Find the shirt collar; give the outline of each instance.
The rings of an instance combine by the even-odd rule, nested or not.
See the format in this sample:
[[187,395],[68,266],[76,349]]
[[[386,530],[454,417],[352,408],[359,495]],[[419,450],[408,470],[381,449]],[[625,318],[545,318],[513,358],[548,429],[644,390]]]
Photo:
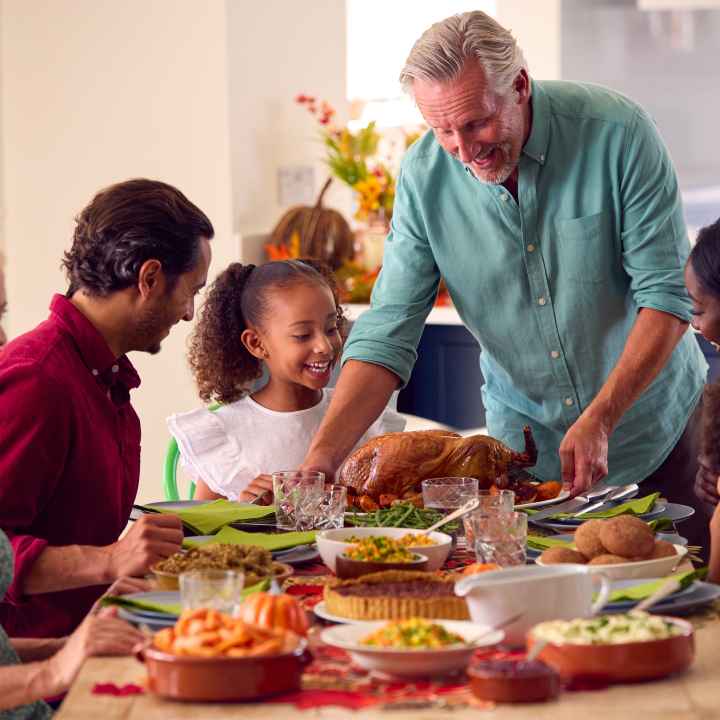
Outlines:
[[104,385],[111,386],[119,380],[128,390],[140,386],[140,378],[132,364],[125,355],[116,358],[102,335],[86,316],[65,297],[59,294],[54,294],[50,306],[51,313],[55,320],[64,326],[73,338],[83,361],[93,375]]
[[531,79],[532,125],[530,135],[522,150],[523,153],[540,164],[545,164],[549,139],[549,99],[539,83]]

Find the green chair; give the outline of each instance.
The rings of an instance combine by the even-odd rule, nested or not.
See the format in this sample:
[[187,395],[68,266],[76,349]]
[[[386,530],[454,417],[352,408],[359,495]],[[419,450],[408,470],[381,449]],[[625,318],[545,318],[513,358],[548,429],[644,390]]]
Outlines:
[[[164,462],[164,492],[166,500],[171,501],[176,501],[180,499],[177,487],[176,475],[178,459],[180,455],[178,445],[174,437],[170,438]],[[195,492],[195,483],[191,481],[190,486],[189,499],[193,499]],[[219,402],[209,406],[208,410],[215,412],[220,406]]]

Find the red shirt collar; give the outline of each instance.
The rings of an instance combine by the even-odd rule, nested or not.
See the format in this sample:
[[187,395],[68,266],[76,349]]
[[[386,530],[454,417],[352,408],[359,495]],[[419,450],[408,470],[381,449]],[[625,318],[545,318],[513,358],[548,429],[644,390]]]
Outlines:
[[55,294],[51,300],[50,309],[53,318],[67,330],[73,338],[83,361],[93,375],[97,377],[103,384],[110,386],[119,380],[128,390],[138,387],[141,382],[139,375],[132,364],[125,355],[116,358],[102,335],[86,316],[63,295]]

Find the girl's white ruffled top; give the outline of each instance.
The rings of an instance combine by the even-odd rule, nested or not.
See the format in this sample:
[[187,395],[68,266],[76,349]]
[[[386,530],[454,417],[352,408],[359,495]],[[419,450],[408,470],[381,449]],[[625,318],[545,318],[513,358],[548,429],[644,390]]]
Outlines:
[[[325,387],[321,402],[309,409],[292,412],[280,412],[267,409],[248,396],[212,411],[204,408],[170,416],[167,420],[168,428],[178,444],[183,468],[195,481],[201,479],[211,490],[232,500],[238,500],[241,493],[256,476],[277,471],[297,469],[302,463],[312,440],[327,410],[333,390]],[[386,433],[403,431],[406,419],[388,406],[355,446],[361,445],[371,438]]]

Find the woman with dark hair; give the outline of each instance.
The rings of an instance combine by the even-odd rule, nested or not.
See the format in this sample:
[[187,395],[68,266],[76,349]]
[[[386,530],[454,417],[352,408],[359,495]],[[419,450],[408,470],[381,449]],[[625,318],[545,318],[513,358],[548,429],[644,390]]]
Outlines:
[[[720,349],[720,219],[714,223],[701,229],[688,261],[685,272],[686,285],[693,304],[693,328],[704,336],[716,349]],[[720,384],[707,386],[703,400],[703,438],[695,489],[698,496],[712,513],[710,524],[711,547],[708,579],[714,582],[720,582],[720,486]]]
[[[218,401],[224,404],[216,413],[201,409],[168,417],[169,428],[178,443],[183,463],[197,484],[197,498],[227,497],[233,500],[270,502],[272,494],[271,472],[298,468],[330,402],[331,390],[326,387],[341,351],[345,333],[345,323],[334,277],[326,267],[314,260],[275,261],[260,266],[232,264],[212,283],[191,341],[190,362],[203,401]],[[362,438],[404,429],[404,420],[396,413],[387,409]],[[258,390],[251,392],[251,384],[261,377],[265,368],[269,380]]]

